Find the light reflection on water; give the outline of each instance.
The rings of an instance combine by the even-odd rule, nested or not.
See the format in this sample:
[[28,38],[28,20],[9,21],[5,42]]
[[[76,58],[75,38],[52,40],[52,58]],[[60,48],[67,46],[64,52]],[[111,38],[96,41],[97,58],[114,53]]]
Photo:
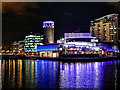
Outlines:
[[117,87],[118,73],[119,60],[108,61],[104,62],[89,62],[85,63],[81,62],[63,62],[44,60],[33,60],[27,59],[29,60],[0,60],[0,66],[2,67],[0,70],[1,70],[0,75],[2,79],[0,79],[0,89],[1,87],[6,88],[106,88],[110,87],[112,88]]
[[86,64],[80,63],[73,63],[75,64],[71,63],[70,64],[68,63],[60,64],[62,68],[60,68],[60,77],[61,75],[60,80],[60,87],[63,88],[68,88],[66,87],[75,88],[99,88],[102,83],[99,82],[102,82],[103,78],[102,79],[103,75],[103,71],[102,73],[103,69],[102,71],[103,68],[98,66],[101,66],[100,63],[96,62],[94,63],[84,63]]

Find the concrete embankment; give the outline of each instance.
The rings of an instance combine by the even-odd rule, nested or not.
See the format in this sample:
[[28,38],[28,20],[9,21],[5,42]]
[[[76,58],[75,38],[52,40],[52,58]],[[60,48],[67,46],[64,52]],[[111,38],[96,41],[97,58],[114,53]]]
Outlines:
[[43,57],[45,58],[37,57],[28,57],[17,55],[7,55],[5,56],[6,55],[2,56],[2,59],[6,60],[11,59],[17,60],[20,59],[25,60],[26,59],[39,60],[50,60],[57,61],[70,62],[68,61],[73,62],[79,61],[86,62],[91,62],[91,61],[95,62],[98,61],[96,62],[103,61],[115,60],[119,60],[120,58],[120,57],[115,56],[113,57],[65,57],[55,58],[51,58]]

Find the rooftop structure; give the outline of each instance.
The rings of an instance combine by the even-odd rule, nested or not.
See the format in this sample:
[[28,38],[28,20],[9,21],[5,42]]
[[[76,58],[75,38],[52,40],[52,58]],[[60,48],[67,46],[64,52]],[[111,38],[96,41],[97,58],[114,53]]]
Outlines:
[[95,36],[91,36],[91,33],[65,33],[64,35],[65,43],[72,42],[91,42],[92,39],[92,41],[97,39],[96,38]]
[[43,24],[43,28],[54,28],[54,21],[44,21]]

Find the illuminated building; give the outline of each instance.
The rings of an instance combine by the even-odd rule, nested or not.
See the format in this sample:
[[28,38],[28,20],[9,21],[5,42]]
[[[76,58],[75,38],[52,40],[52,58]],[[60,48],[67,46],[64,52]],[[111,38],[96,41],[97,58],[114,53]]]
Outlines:
[[57,44],[55,44],[51,45],[53,44],[49,45],[39,46],[37,48],[37,51],[39,55],[39,57],[59,57],[59,48]]
[[117,45],[107,44],[109,43],[103,43],[99,42],[99,41],[95,36],[91,36],[91,33],[65,33],[64,36],[65,43],[60,43],[59,46],[60,55],[65,55],[80,54],[78,55],[83,54],[95,54],[100,56],[105,54],[109,55],[107,54],[111,54],[118,53],[118,49]]
[[20,52],[23,53],[24,51],[24,41],[17,41],[19,42],[16,41],[12,43],[12,50],[13,54],[18,55],[16,54],[20,54]]
[[89,54],[94,53],[98,54],[100,46],[99,46],[95,43],[98,42],[98,39],[95,38],[97,37],[91,36],[91,33],[65,33],[64,35],[65,43],[63,44],[61,44],[63,48],[63,51],[66,51],[62,53],[65,54]]
[[63,38],[59,40],[57,40],[58,45],[59,44],[65,43],[65,39]]
[[17,53],[22,54],[24,53],[24,41],[18,41],[18,48],[19,52]]
[[13,48],[12,46],[13,52],[13,54],[18,54],[19,50],[18,45],[19,47],[19,43],[16,41],[12,43]]
[[104,16],[100,18],[96,19],[92,21],[91,22],[90,29],[90,33],[93,35],[91,36],[96,36],[100,41],[105,42],[110,42],[116,44],[118,43],[118,14],[110,14],[105,16]]
[[19,43],[18,47],[19,51],[21,49],[24,49],[24,41],[18,41],[18,45]]
[[43,45],[43,43],[44,39],[42,34],[36,34],[32,35],[33,34],[26,36],[25,35],[24,43],[25,41],[24,49],[25,51],[28,56],[34,56],[35,54],[36,52],[37,54],[36,49],[38,45]]
[[52,21],[45,21],[43,22],[44,34],[45,40],[45,44],[53,44],[54,42],[54,22]]

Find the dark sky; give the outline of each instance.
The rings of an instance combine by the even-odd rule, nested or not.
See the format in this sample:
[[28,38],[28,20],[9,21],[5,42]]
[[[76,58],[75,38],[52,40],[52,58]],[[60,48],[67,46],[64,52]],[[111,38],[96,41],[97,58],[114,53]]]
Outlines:
[[80,2],[74,3],[65,2],[63,3],[41,3],[43,2],[35,3],[28,3],[30,2],[24,3],[20,3],[16,2],[14,3],[8,2],[10,3],[4,2],[6,3],[2,3],[2,13],[3,11],[2,18],[2,33],[3,45],[8,45],[14,41],[24,40],[25,35],[27,35],[31,32],[39,33],[43,33],[42,24],[43,21],[51,20],[55,22],[55,29],[54,27],[55,35],[55,41],[58,39],[62,38],[65,32],[88,32],[89,34],[90,21],[108,14],[117,13],[119,14],[120,13],[119,9],[120,11],[119,5],[120,7],[120,3],[91,3],[93,2],[85,3]]

